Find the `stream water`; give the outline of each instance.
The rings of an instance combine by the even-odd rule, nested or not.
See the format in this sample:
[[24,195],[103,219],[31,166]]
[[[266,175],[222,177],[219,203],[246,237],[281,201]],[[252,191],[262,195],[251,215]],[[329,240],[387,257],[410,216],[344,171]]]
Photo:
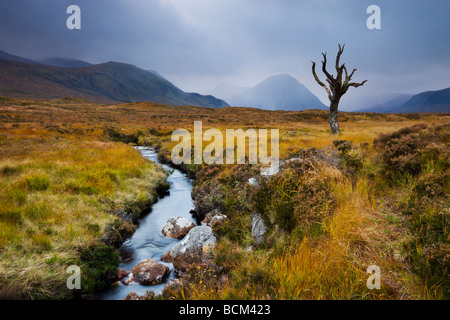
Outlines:
[[138,228],[132,237],[123,243],[120,249],[121,261],[119,268],[124,268],[129,273],[134,266],[143,260],[151,258],[169,267],[171,271],[170,275],[161,284],[149,286],[144,286],[137,283],[132,283],[128,285],[119,284],[108,289],[100,296],[100,299],[107,300],[123,300],[132,290],[139,295],[144,295],[147,290],[151,290],[158,294],[162,292],[166,282],[175,277],[172,264],[161,261],[160,258],[176,244],[180,240],[164,237],[161,232],[164,225],[169,218],[176,216],[184,217],[196,223],[195,220],[189,212],[194,206],[191,196],[192,184],[192,180],[180,171],[158,162],[157,157],[157,153],[151,149],[138,147],[144,157],[156,163],[166,169],[172,172],[167,180],[170,185],[169,194],[156,202],[149,213],[139,221]]

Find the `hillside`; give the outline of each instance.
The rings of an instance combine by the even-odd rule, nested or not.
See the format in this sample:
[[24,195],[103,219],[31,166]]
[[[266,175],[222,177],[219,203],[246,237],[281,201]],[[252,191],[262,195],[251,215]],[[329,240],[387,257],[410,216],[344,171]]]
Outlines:
[[397,108],[393,108],[392,112],[403,113],[430,112],[450,112],[450,88],[434,91],[423,92],[413,96],[413,97]]
[[222,83],[210,89],[207,92],[212,95],[226,101],[228,100],[235,95],[239,94],[252,88],[248,87],[243,87],[235,86],[231,84],[227,83]]
[[387,97],[381,102],[371,102],[374,103],[372,106],[360,109],[356,111],[363,112],[368,112],[387,113],[392,112],[393,109],[397,108],[407,101],[412,98],[413,94],[390,94],[392,95],[387,95]]
[[76,59],[68,59],[55,57],[53,58],[48,58],[41,61],[39,61],[43,64],[50,66],[60,67],[77,68],[91,66],[92,64],[85,61],[80,60]]
[[415,95],[407,94],[394,94],[386,98],[383,102],[374,104],[373,106],[358,110],[360,112],[394,113],[438,113],[444,112],[446,113],[450,112],[450,88],[440,90],[423,92]]
[[284,74],[270,77],[253,87],[245,91],[230,97],[227,101],[229,104],[235,106],[259,108],[269,110],[275,110],[298,111],[309,109],[328,109],[325,105],[303,85],[290,75]]
[[181,90],[165,79],[152,72],[144,70],[128,64],[111,62],[79,68],[65,68],[33,64],[9,60],[0,60],[0,95],[15,97],[49,99],[59,98],[69,96],[102,103],[147,101],[172,105],[188,105],[210,107],[214,108],[229,106],[222,100],[217,99],[212,96],[205,96],[195,93],[187,93]]
[[42,64],[38,62],[30,59],[25,58],[15,55],[8,53],[4,51],[0,50],[0,59],[1,59],[20,62],[34,64]]

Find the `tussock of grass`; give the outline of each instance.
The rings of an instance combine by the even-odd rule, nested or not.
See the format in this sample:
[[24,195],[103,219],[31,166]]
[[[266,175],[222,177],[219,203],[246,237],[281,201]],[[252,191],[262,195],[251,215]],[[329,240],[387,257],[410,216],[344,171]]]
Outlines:
[[[127,214],[137,216],[157,198],[156,190],[164,181],[167,175],[155,165],[143,159],[139,152],[128,146],[118,143],[83,139],[79,140],[75,136],[69,135],[56,140],[50,139],[43,142],[37,150],[24,150],[19,155],[15,152],[10,157],[4,156],[0,162],[0,251],[0,296],[5,299],[10,295],[25,298],[63,298],[72,296],[72,292],[65,287],[66,276],[65,269],[71,264],[85,265],[79,258],[79,250],[98,241],[102,237],[106,236],[110,226],[118,222],[120,227],[122,219],[114,215],[119,208]],[[17,143],[25,145],[35,138],[21,132],[16,132],[7,138],[17,141],[13,149],[18,149]],[[96,289],[97,284],[91,279],[95,283],[85,286],[85,292]],[[8,152],[8,148],[2,148],[3,156]],[[90,267],[85,267],[84,272],[89,273]]]

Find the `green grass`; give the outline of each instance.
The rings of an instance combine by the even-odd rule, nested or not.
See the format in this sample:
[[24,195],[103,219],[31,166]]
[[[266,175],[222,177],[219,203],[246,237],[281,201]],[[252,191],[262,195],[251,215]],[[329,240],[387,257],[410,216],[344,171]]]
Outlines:
[[[44,298],[58,299],[72,297],[73,293],[65,287],[65,269],[72,263],[79,264],[84,275],[83,293],[92,293],[106,284],[106,279],[118,264],[118,256],[113,245],[103,245],[108,254],[99,256],[96,266],[84,258],[87,250],[97,252],[103,246],[98,242],[100,238],[108,237],[112,224],[119,228],[126,223],[113,214],[119,209],[135,217],[152,204],[157,198],[156,190],[164,184],[166,173],[152,163],[144,159],[136,149],[118,142],[102,142],[94,139],[78,138],[72,135],[68,135],[55,140],[47,140],[37,150],[3,157],[0,161],[0,250],[0,298],[14,297],[35,299]],[[8,137],[17,141],[14,148],[20,143],[26,145],[28,138],[22,131]],[[40,135],[46,135],[48,131],[42,131]],[[8,151],[7,147],[1,150]]]

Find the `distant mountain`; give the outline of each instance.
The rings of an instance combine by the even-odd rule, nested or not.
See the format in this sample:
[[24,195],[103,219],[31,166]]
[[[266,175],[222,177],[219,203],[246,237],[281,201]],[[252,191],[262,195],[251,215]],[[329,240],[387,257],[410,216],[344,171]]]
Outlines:
[[432,113],[443,112],[450,113],[450,88],[441,90],[424,92],[415,95],[409,94],[387,94],[384,96],[385,100],[370,107],[354,111],[358,112],[368,112],[391,113],[416,113],[420,112],[425,113]]
[[33,60],[18,56],[0,50],[0,59],[20,62],[25,63],[41,65],[45,65],[59,67],[71,67],[76,68],[81,67],[85,67],[93,65],[89,63],[81,60],[74,59],[58,58],[57,57],[53,58],[49,58],[37,61],[38,60]]
[[216,97],[220,98],[221,99],[226,100],[233,96],[248,90],[251,88],[247,87],[240,87],[236,86],[226,83],[222,83],[211,89],[208,92]]
[[195,93],[187,93],[181,90],[165,79],[153,73],[128,64],[111,62],[79,68],[65,68],[25,63],[2,59],[0,63],[0,95],[16,97],[52,99],[70,96],[91,101],[108,103],[146,101],[172,105],[189,105],[215,108],[229,106],[226,102],[211,96],[205,96]]
[[393,109],[392,112],[399,113],[410,113],[423,112],[427,113],[442,112],[450,113],[450,88],[436,91],[429,91],[421,93],[415,95],[410,99],[398,107]]
[[146,70],[161,78],[165,79],[163,76],[156,71],[154,70]]
[[91,66],[92,64],[89,63],[85,61],[75,59],[55,58],[49,58],[39,61],[43,64],[51,66],[60,67],[78,68]]
[[43,64],[36,61],[18,56],[10,54],[4,51],[1,51],[0,49],[0,59],[1,59],[20,62],[34,64]]
[[284,74],[270,77],[253,87],[243,92],[237,94],[226,100],[231,106],[251,107],[269,110],[276,110],[297,111],[309,109],[328,109],[322,102],[303,85],[290,75]]
[[413,95],[411,94],[387,94],[383,102],[375,103],[373,106],[360,109],[354,111],[358,112],[369,112],[388,113],[397,108],[413,97]]

